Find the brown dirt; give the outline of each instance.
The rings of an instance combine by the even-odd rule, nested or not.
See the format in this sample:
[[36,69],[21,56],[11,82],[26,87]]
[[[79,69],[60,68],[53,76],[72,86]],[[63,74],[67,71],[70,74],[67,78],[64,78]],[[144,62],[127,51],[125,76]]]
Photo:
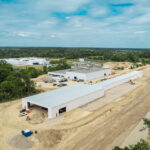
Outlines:
[[34,104],[31,108],[32,110],[30,111],[32,112],[27,115],[29,116],[31,120],[28,121],[29,123],[34,124],[38,124],[43,123],[48,116],[48,114],[47,110],[42,109],[42,108],[35,105]]
[[66,132],[64,130],[63,132],[58,130],[54,130],[50,129],[52,130],[47,130],[39,132],[36,136],[36,137],[40,142],[43,147],[45,147],[45,149],[51,149],[57,145],[58,143],[59,145],[59,143],[62,139],[63,138],[63,134]]
[[8,140],[8,144],[10,144],[10,145],[19,149],[28,149],[32,147],[33,146],[33,142],[31,141],[27,138],[21,135],[16,135],[12,137]]

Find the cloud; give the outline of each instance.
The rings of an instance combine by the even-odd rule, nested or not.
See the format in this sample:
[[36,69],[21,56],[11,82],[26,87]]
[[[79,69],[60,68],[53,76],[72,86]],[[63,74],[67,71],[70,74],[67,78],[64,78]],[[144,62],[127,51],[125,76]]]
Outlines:
[[70,16],[68,16],[64,18],[68,19],[72,19],[71,18]]
[[107,7],[102,7],[98,6],[100,7],[94,7],[89,10],[89,15],[91,15],[93,17],[99,17],[107,15],[109,11]]
[[148,0],[112,0],[108,1],[100,0],[58,0],[54,1],[46,0],[16,0],[14,1],[0,1],[0,46],[70,46],[74,46],[78,47],[82,46],[95,47],[150,47],[150,26],[149,28],[150,20],[150,15],[149,11],[150,7],[150,4]]
[[135,31],[134,34],[144,34],[146,32],[144,31]]
[[55,38],[57,36],[53,34],[49,36],[52,38]]

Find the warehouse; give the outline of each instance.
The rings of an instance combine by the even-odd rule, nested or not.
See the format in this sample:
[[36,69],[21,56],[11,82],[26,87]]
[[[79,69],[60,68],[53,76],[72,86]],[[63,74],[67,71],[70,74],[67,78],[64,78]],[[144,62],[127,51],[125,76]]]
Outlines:
[[26,109],[31,105],[29,104],[34,104],[48,109],[48,117],[50,118],[54,118],[64,112],[66,112],[81,106],[95,100],[100,97],[104,96],[104,91],[129,81],[141,77],[143,75],[141,71],[133,71],[133,72],[104,81],[101,82],[96,84],[91,85],[87,84],[78,84],[69,86],[55,90],[48,92],[43,93],[28,97],[22,99],[22,107]]
[[75,85],[74,85],[58,89],[48,92],[43,93],[28,97],[22,99],[22,107],[26,109],[31,105],[29,104],[34,104],[48,109],[48,118],[54,118],[60,114],[64,112],[66,112],[81,106],[85,104],[103,96],[104,96],[104,92],[102,88],[99,86],[95,86],[86,84],[77,84]]
[[89,69],[79,69],[71,71],[66,72],[65,78],[66,76],[66,78],[77,79],[77,80],[79,79],[86,80],[84,81],[89,80],[90,80],[101,77],[102,76],[107,76],[111,74],[111,69],[107,68],[100,68],[102,69],[98,68],[91,68]]
[[0,60],[3,60],[10,64],[14,65],[15,66],[31,65],[42,65],[43,66],[50,65],[50,60],[49,60],[42,58],[28,57],[24,58],[15,58],[1,59]]
[[63,70],[52,72],[48,72],[49,75],[56,76],[62,76],[66,78],[69,78],[75,80],[81,79],[87,81],[85,80],[89,80],[101,77],[102,76],[107,76],[111,74],[111,69],[107,68],[97,68],[93,67],[95,68],[84,68],[78,69],[80,68],[76,69],[69,69]]

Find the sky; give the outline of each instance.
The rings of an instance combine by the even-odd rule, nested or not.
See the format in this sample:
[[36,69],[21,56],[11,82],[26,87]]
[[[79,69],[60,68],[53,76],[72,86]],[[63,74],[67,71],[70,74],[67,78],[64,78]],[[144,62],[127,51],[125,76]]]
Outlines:
[[0,46],[32,46],[39,47],[37,46],[70,47],[109,47],[132,48],[150,48],[150,0],[0,0]]

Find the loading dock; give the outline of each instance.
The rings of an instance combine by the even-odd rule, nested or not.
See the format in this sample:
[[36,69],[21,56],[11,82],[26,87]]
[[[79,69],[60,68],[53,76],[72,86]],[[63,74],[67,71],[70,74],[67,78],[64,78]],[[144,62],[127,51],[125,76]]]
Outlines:
[[64,107],[62,108],[59,109],[59,114],[66,112],[66,107]]

